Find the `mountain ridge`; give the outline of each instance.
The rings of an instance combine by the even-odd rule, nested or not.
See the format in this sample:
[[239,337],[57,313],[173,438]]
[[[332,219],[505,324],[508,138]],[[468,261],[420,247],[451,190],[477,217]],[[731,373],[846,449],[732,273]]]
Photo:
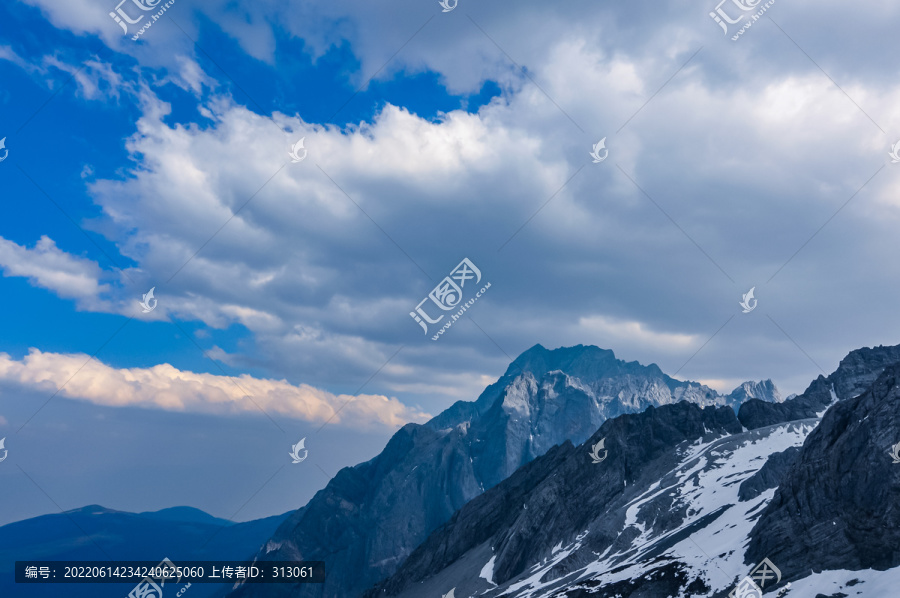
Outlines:
[[[736,406],[735,399],[696,382],[676,380],[664,374],[658,366],[619,360],[611,350],[581,345],[550,350],[537,343],[516,358],[497,381],[487,386],[474,402],[458,401],[424,424],[407,424],[397,431],[380,454],[368,461],[342,470],[306,505],[303,516],[289,518],[257,553],[257,560],[329,560],[331,569],[325,584],[290,589],[244,585],[235,587],[234,598],[265,596],[294,596],[308,598],[343,598],[360,594],[367,588],[392,573],[425,538],[460,508],[554,446],[570,441],[579,445],[611,417],[686,400],[705,406]],[[771,381],[749,384],[754,389],[775,388]]]
[[[803,395],[769,406],[780,422],[741,424],[751,413],[716,407],[724,420],[692,432],[694,439],[660,435],[652,419],[663,418],[676,425],[685,410],[696,413],[701,408],[686,401],[608,420],[580,446],[567,443],[554,448],[463,507],[419,545],[396,572],[365,592],[366,598],[440,596],[453,589],[461,596],[528,598],[606,596],[656,597],[682,595],[725,596],[766,557],[784,571],[760,581],[764,591],[797,598],[818,595],[812,588],[829,588],[831,595],[858,582],[888,588],[890,577],[878,577],[873,571],[890,568],[900,582],[900,500],[900,466],[891,464],[889,447],[900,438],[900,346],[853,350],[832,374],[815,379]],[[662,441],[667,449],[635,459],[633,450]],[[866,569],[860,574],[840,571],[829,577],[809,576],[810,570]],[[823,404],[824,415],[790,419]],[[605,452],[592,462],[592,446],[603,439]],[[631,437],[616,431],[638,421]]]

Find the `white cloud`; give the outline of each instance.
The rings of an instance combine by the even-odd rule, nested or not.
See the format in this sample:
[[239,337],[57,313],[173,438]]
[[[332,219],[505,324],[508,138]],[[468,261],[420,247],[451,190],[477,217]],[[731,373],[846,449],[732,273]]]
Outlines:
[[91,260],[74,256],[59,249],[51,238],[43,235],[34,247],[30,249],[0,237],[0,265],[4,276],[27,277],[32,285],[49,290],[61,297],[75,300],[79,308],[94,311],[107,311],[112,305],[100,297],[111,290],[109,285],[100,283],[100,279],[103,274],[97,263]]
[[[544,89],[519,74],[507,57],[467,20],[438,14],[379,76],[390,76],[401,68],[437,70],[451,89],[472,89],[487,75],[501,80],[504,95],[475,114],[453,111],[431,122],[389,103],[370,121],[338,129],[275,113],[284,135],[265,118],[214,93],[197,108],[212,124],[172,124],[168,106],[145,87],[140,92],[144,112],[127,146],[137,165],[120,179],[99,179],[88,188],[107,220],[103,230],[139,268],[130,273],[145,289],[158,284],[159,308],[150,316],[197,320],[218,329],[241,323],[255,336],[254,366],[263,362],[281,375],[321,376],[330,383],[350,371],[363,379],[382,366],[397,345],[411,345],[392,365],[418,365],[413,371],[387,368],[379,374],[388,388],[449,395],[448,371],[473,379],[503,360],[492,340],[513,355],[549,335],[568,345],[600,338],[646,362],[662,351],[677,367],[735,311],[740,294],[755,284],[762,306],[777,320],[792,319],[791,333],[824,364],[840,357],[892,314],[887,299],[871,310],[867,334],[859,326],[821,327],[820,321],[852,316],[861,297],[877,301],[891,293],[870,287],[870,280],[895,280],[898,267],[878,258],[896,251],[897,183],[887,169],[766,288],[764,282],[885,162],[889,140],[800,52],[786,61],[768,36],[782,34],[759,26],[732,45],[698,5],[678,0],[649,12],[623,7],[549,7],[544,3],[520,2],[515,11],[483,6],[473,17]],[[223,16],[221,1],[200,8],[262,60],[272,59],[272,29],[255,25],[278,14],[280,26],[305,38],[307,50],[319,56],[329,45],[349,38],[366,75],[376,71],[432,12],[395,14],[374,3],[235,3],[233,13]],[[491,340],[475,327],[457,326],[434,351],[407,313],[464,254],[474,259],[496,285],[473,313]],[[848,53],[799,39],[851,96],[889,132],[900,127],[900,86],[868,66],[847,72]],[[709,348],[690,364],[704,377],[741,379],[735,347],[781,371],[798,368],[767,349],[797,350],[774,326],[735,339],[737,321],[716,338],[729,347],[705,363]],[[163,48],[174,64],[169,74],[199,97],[215,83],[154,27],[152,47]],[[587,161],[587,150],[605,135],[611,158],[601,165],[589,164],[554,196],[566,180]],[[286,164],[288,147],[303,135],[310,155],[302,164]],[[94,307],[116,311],[134,301],[132,288],[116,301]],[[57,24],[76,16],[39,0]],[[103,14],[94,29],[74,19],[68,26],[86,31],[116,26]],[[189,1],[174,15],[191,32]],[[701,44],[705,48],[662,89],[657,91]],[[529,221],[501,253],[497,247],[525,222]],[[693,243],[736,279],[733,285]],[[619,167],[637,180],[652,201],[619,171]],[[585,130],[583,134],[559,111],[563,108]],[[251,356],[223,355],[235,366]],[[884,5],[873,12],[890,17],[897,11]],[[862,27],[862,17],[852,14],[850,28]]]
[[671,333],[654,331],[642,322],[620,320],[600,315],[593,315],[580,318],[578,325],[587,339],[604,339],[598,343],[605,347],[641,346],[664,352],[679,352],[691,347],[698,348],[702,340],[698,334]]
[[166,363],[148,368],[114,368],[82,354],[45,353],[32,348],[21,361],[0,352],[0,380],[51,393],[62,387],[59,395],[104,406],[154,408],[172,411],[227,415],[260,414],[260,409],[273,416],[279,415],[315,423],[331,422],[353,427],[376,425],[398,427],[410,422],[422,422],[431,417],[417,409],[405,406],[396,399],[380,395],[336,395],[305,384],[293,385],[284,380],[264,379],[243,375],[231,379],[225,376],[180,370]]
[[[123,85],[123,79],[121,75],[114,71],[111,64],[102,62],[96,58],[83,61],[81,65],[77,66],[66,62],[55,56],[46,56],[41,60],[46,67],[53,67],[67,73],[74,78],[83,96],[89,100],[112,98],[118,99]],[[49,72],[45,67],[44,72]]]
[[[82,61],[80,65],[71,64],[57,55],[46,55],[33,61],[27,60],[21,56],[10,46],[0,46],[0,60],[9,61],[30,74],[39,76],[50,90],[65,84],[67,79],[74,78],[76,87],[84,98],[89,100],[119,98],[122,91],[130,91],[132,86],[125,84],[123,76],[114,70],[111,63],[104,62],[95,57]],[[54,76],[54,69],[64,73],[63,77]]]
[[3,45],[0,48],[0,60],[5,60],[11,62],[26,71],[31,72],[35,71],[37,67],[30,63],[13,50],[11,46]]

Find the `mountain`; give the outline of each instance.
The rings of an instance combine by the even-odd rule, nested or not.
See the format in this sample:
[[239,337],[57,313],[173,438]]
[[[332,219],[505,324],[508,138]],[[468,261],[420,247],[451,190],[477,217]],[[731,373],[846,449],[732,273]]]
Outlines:
[[[553,447],[567,442],[580,444],[610,418],[687,400],[698,406],[727,406],[733,411],[746,396],[779,397],[771,381],[745,384],[731,395],[722,395],[699,383],[678,381],[664,374],[654,363],[648,366],[617,359],[612,351],[583,345],[552,350],[536,345],[512,362],[503,376],[485,389],[475,402],[459,401],[424,425],[407,424],[393,436],[381,454],[366,463],[343,469],[307,504],[302,513],[290,517],[257,553],[257,560],[324,560],[329,570],[325,584],[308,584],[295,588],[278,585],[236,587],[233,598],[287,596],[313,598],[346,598],[360,595],[365,589],[393,572],[431,532],[446,521],[459,509]],[[731,425],[740,426],[732,413]]]
[[[463,507],[433,532],[406,560],[398,570],[366,593],[366,597],[459,596],[539,598],[710,596],[724,598],[752,571],[767,595],[794,597],[892,596],[900,574],[900,467],[889,455],[891,446],[900,441],[900,347],[876,347],[852,352],[829,377],[820,377],[800,396],[765,408],[782,420],[769,425],[741,426],[741,414],[752,419],[764,411],[759,408],[734,410],[682,402],[610,419],[582,445],[564,441]],[[817,417],[797,419],[816,403],[825,402]]]
[[743,383],[728,395],[730,403],[738,406],[751,399],[756,399],[764,402],[777,403],[781,403],[783,400],[777,388],[771,380],[757,382],[749,381]]
[[146,519],[153,519],[176,522],[197,523],[203,523],[227,527],[235,524],[232,521],[215,517],[195,508],[183,506],[168,508],[153,512],[143,512],[138,515]]
[[738,416],[743,425],[751,429],[762,427],[786,421],[816,417],[839,398],[851,398],[857,396],[873,383],[886,367],[900,361],[900,345],[858,349],[851,352],[841,361],[837,369],[827,377],[821,375],[800,395],[788,401],[776,403],[755,399],[748,400],[740,405]]
[[[252,556],[260,544],[276,530],[288,514],[242,523],[216,518],[202,511],[187,506],[137,514],[108,509],[98,505],[91,505],[79,509],[25,520],[0,527],[0,596],[27,596],[31,598],[55,598],[63,594],[68,598],[122,598],[130,589],[118,584],[31,585],[26,589],[14,583],[14,562],[29,560],[141,560],[158,562],[167,557],[177,564],[181,560],[243,560]],[[221,590],[217,584],[193,584],[189,592],[196,598],[205,598]]]
[[891,457],[892,446],[900,442],[900,366],[894,365],[886,369],[868,390],[858,396],[839,402],[825,414],[820,425],[811,434],[751,532],[748,554],[751,559],[765,555],[779,563],[786,580],[790,581],[807,575],[810,570],[887,570],[900,566],[900,463]]

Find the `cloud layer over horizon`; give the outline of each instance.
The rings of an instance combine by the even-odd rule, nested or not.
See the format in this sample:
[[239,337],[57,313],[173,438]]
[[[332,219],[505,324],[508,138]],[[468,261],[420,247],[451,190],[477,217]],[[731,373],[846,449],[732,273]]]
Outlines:
[[[128,104],[139,111],[116,172],[86,170],[82,187],[100,216],[79,221],[113,245],[127,267],[111,269],[100,256],[70,251],[53,231],[12,239],[0,235],[0,263],[4,276],[22,278],[87,312],[199,323],[211,332],[245,330],[253,343],[227,351],[216,347],[216,358],[238,370],[261,367],[292,386],[340,396],[348,378],[364,379],[377,371],[377,390],[433,413],[457,399],[472,400],[518,353],[533,345],[594,344],[690,378],[714,381],[725,393],[744,380],[772,378],[788,393],[798,391],[855,347],[900,342],[900,334],[889,327],[899,265],[883,258],[898,251],[900,175],[886,154],[900,131],[900,84],[864,26],[885,32],[900,16],[895,4],[875,2],[865,17],[834,2],[777,4],[736,43],[724,38],[704,7],[684,1],[618,6],[518,2],[514,11],[465,5],[444,16],[438,8],[314,3],[298,8],[275,2],[240,3],[178,1],[169,15],[181,26],[156,26],[135,44],[94,3],[27,0],[57,27],[98,39],[110,51],[142,65],[134,70],[97,58],[76,82],[85,102]],[[206,43],[205,18],[269,78],[292,59],[326,62],[330,52],[345,44],[358,62],[341,73],[355,86],[434,73],[441,93],[473,93],[490,80],[501,92],[476,110],[457,109],[421,116],[398,101],[381,101],[364,122],[322,121],[285,109],[263,114],[190,41]],[[465,319],[435,343],[408,317],[411,310],[463,256],[476,262],[493,287]],[[42,81],[51,68],[71,72],[72,55],[27,57],[19,47],[0,55]],[[837,20],[855,49],[841,52],[815,32]],[[159,309],[141,315],[136,298],[155,286]],[[738,300],[753,286],[761,309],[741,315]],[[604,136],[611,158],[593,165],[587,151]],[[292,165],[286,151],[304,136],[307,160]],[[302,52],[294,57],[288,44],[302,39]],[[183,388],[185,405],[200,400]]]

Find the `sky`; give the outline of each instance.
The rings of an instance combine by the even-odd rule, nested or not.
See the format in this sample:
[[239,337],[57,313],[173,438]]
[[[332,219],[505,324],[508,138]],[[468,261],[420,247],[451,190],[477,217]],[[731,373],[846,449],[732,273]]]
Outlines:
[[[425,421],[458,400],[473,400],[519,353],[538,343],[550,348],[589,343],[726,393],[745,380],[773,379],[783,394],[798,393],[855,348],[900,343],[894,303],[899,290],[900,70],[889,47],[900,18],[900,5],[884,0],[857,5],[822,1],[630,2],[288,2],[269,0],[69,0],[11,0],[0,5],[0,190],[0,433],[9,457],[0,463],[0,524],[91,504],[138,512],[185,504],[241,521],[299,508],[341,468],[372,458],[403,423]],[[300,464],[288,455],[302,437],[309,453]]]

